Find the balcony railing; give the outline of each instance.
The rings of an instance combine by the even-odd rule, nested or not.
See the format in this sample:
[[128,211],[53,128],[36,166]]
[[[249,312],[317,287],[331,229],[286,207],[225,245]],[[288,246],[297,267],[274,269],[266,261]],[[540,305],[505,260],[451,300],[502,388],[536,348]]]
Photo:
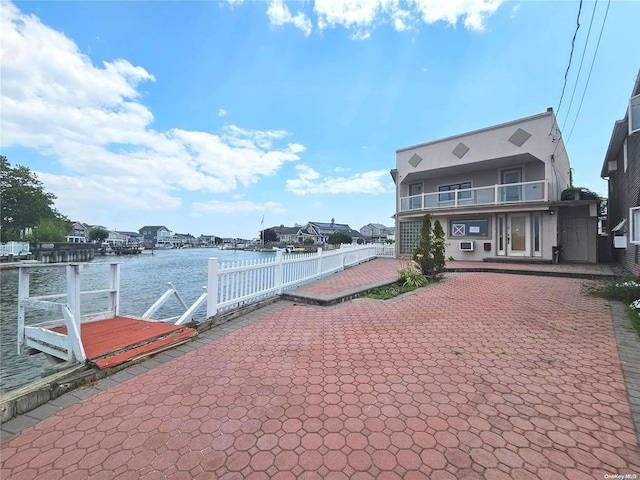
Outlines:
[[490,186],[441,192],[434,192],[400,198],[400,211],[429,210],[460,208],[479,206],[499,205],[546,201],[548,200],[547,180],[505,184],[498,184]]

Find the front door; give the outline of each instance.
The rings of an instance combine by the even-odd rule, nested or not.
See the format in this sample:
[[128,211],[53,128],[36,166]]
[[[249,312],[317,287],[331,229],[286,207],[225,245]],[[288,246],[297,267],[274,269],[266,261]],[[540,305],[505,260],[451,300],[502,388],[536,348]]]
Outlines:
[[[516,202],[521,200],[521,186],[519,185],[513,186],[501,187],[502,197],[502,202]],[[501,174],[501,184],[519,184],[521,181],[522,175],[521,169],[515,169],[513,170],[503,170]]]
[[525,256],[529,255],[529,237],[527,233],[529,219],[527,214],[511,214],[507,216],[507,256]]

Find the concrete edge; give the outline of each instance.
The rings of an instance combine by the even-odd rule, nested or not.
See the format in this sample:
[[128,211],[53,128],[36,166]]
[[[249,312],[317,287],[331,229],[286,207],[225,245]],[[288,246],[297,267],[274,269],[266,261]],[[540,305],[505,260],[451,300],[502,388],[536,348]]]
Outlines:
[[393,279],[375,283],[353,289],[333,295],[321,296],[310,294],[310,295],[292,292],[282,294],[282,299],[306,305],[325,306],[331,306],[351,300],[362,296],[371,289],[389,285],[397,282],[397,279]]
[[633,326],[628,316],[625,304],[619,301],[614,301],[610,300],[609,303],[614,331],[614,335],[616,342],[625,385],[638,444],[640,447],[640,336]]
[[455,273],[464,273],[468,272],[477,273],[495,273],[540,276],[545,276],[563,278],[569,278],[589,280],[610,279],[616,278],[614,274],[592,274],[573,272],[562,272],[540,271],[495,268],[485,267],[447,267],[444,272]]

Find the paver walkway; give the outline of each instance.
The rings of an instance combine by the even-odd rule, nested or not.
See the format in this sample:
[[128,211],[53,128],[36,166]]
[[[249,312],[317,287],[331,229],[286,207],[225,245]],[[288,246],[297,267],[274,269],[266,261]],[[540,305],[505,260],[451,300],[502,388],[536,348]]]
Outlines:
[[604,479],[606,475],[640,474],[640,457],[606,301],[581,294],[582,280],[486,273],[455,273],[441,283],[389,302],[361,299],[330,308],[288,304],[252,324],[60,412],[2,443],[1,479],[8,478],[205,478],[462,479]]

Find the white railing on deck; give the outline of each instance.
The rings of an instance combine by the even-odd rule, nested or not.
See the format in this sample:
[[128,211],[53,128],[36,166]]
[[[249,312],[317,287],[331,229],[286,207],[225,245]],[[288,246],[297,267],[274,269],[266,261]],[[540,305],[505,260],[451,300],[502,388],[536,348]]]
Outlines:
[[[62,360],[84,362],[86,357],[81,338],[81,327],[83,322],[94,321],[117,316],[119,312],[120,271],[119,264],[115,263],[109,264],[109,285],[107,289],[80,291],[80,269],[94,265],[66,264],[66,278],[67,290],[66,294],[59,294],[35,296],[30,296],[30,277],[33,273],[47,269],[55,268],[62,265],[47,265],[46,267],[33,265],[19,267],[18,307],[18,353],[22,354],[26,348],[33,348]],[[108,306],[106,311],[81,316],[81,296],[107,294],[108,298]],[[61,312],[63,318],[59,320],[44,322],[34,325],[26,325],[25,320],[27,308]],[[52,331],[52,328],[66,326],[67,334]]]
[[209,259],[208,276],[207,318],[245,304],[254,302],[278,295],[287,290],[292,289],[376,257],[395,257],[395,245],[369,244],[371,245],[342,245],[339,249],[324,252],[319,248],[317,253],[288,254],[278,251],[275,257],[242,261],[219,263],[216,257]]

